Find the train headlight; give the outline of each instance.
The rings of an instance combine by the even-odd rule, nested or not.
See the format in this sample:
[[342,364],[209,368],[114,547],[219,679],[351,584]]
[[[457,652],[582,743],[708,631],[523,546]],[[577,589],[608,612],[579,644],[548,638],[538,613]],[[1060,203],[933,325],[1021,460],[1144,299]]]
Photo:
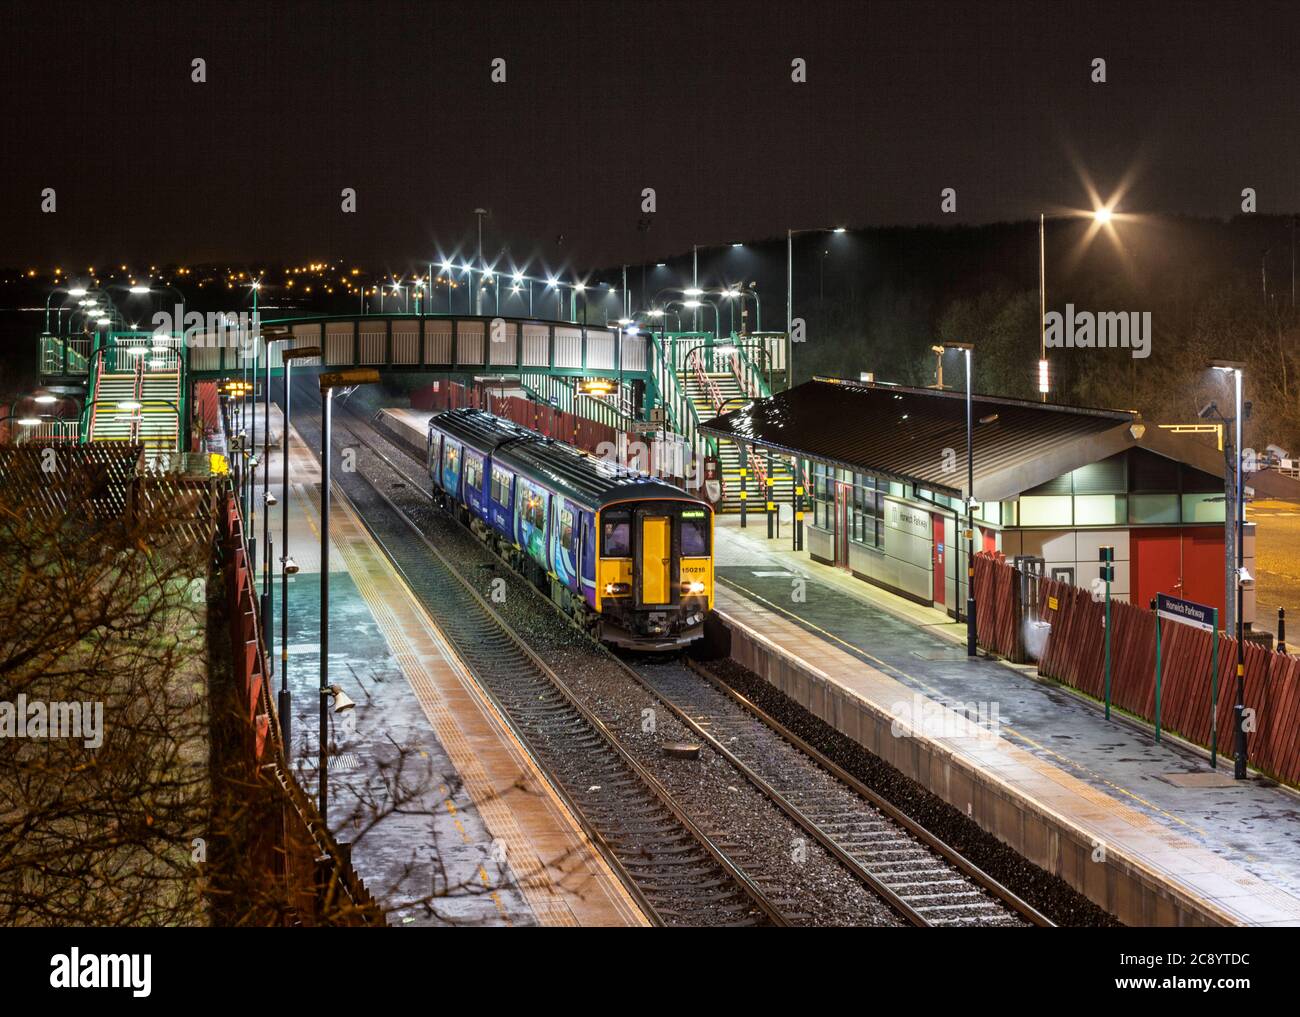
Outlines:
[[605,595],[615,595],[626,594],[630,592],[630,584],[619,582],[612,582],[605,585],[604,589]]
[[702,594],[705,590],[705,586],[704,582],[696,580],[698,581],[691,581],[688,586],[688,592],[691,594]]

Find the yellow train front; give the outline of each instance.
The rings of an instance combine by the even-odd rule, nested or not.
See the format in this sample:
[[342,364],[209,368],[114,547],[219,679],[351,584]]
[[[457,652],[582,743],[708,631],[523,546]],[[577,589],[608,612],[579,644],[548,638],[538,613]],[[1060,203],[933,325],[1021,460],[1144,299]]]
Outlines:
[[598,511],[599,546],[595,609],[600,618],[601,639],[621,646],[645,649],[665,649],[684,645],[703,635],[703,621],[713,605],[713,512],[706,503],[675,497],[658,496],[608,502]]
[[460,409],[440,413],[429,420],[428,465],[435,498],[593,635],[610,644],[644,651],[682,648],[703,635],[703,623],[713,604],[713,508],[704,500],[656,478],[643,475],[480,410]]

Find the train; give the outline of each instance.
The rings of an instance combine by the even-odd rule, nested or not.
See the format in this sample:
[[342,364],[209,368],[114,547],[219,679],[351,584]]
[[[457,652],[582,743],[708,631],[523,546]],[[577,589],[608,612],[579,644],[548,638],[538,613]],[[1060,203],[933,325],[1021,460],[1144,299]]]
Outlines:
[[654,477],[649,477],[480,409],[462,408],[437,413],[427,422],[426,463],[434,499],[513,568],[527,578],[580,626],[604,643],[631,650],[666,651],[682,649],[703,635],[705,619],[714,606],[713,507],[706,501]]

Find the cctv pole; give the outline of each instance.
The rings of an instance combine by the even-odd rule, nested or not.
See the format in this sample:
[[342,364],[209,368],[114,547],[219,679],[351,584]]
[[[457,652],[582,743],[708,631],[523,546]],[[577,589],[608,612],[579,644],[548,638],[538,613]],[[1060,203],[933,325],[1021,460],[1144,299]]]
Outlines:
[[1248,759],[1247,752],[1247,735],[1245,727],[1244,680],[1244,628],[1243,621],[1244,589],[1242,573],[1244,566],[1244,495],[1242,471],[1242,373],[1239,367],[1234,370],[1235,390],[1235,451],[1236,459],[1234,472],[1236,491],[1236,552],[1237,564],[1236,587],[1236,634],[1237,648],[1235,728],[1234,778],[1241,781],[1247,778]]
[[329,619],[329,533],[331,412],[333,388],[328,386],[322,394],[321,509],[320,578],[320,676],[319,703],[319,809],[323,823],[328,831],[327,797],[328,793],[328,723],[327,700],[329,685],[328,655]]

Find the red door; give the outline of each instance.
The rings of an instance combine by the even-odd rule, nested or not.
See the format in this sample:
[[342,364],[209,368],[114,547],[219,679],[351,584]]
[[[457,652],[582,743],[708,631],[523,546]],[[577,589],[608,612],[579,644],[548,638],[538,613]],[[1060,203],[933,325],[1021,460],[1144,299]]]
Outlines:
[[1130,531],[1130,601],[1144,608],[1157,593],[1165,593],[1180,597],[1184,595],[1181,537],[1179,530],[1170,528],[1136,528]]
[[945,566],[945,557],[946,549],[944,541],[945,528],[944,523],[944,517],[938,513],[932,513],[932,558],[933,580],[933,601],[936,606],[944,606],[946,601],[945,584],[946,573]]

